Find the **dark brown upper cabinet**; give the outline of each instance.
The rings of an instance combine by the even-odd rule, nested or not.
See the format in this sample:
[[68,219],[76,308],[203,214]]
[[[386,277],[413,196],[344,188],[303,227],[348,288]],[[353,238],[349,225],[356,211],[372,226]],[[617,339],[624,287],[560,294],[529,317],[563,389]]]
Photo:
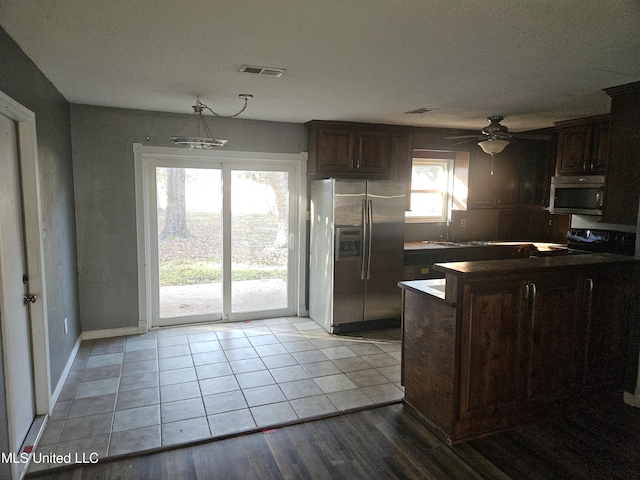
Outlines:
[[519,151],[520,157],[520,207],[525,208],[540,208],[549,206],[550,184],[550,180],[553,175],[555,167],[556,146],[557,142],[554,136],[550,134],[551,139],[549,141],[537,140],[518,140],[518,142],[514,147]]
[[354,161],[352,165],[352,170],[360,174],[386,175],[390,175],[391,169],[390,147],[391,141],[391,136],[390,131],[385,131],[361,129],[356,129],[355,135],[356,143],[356,149]]
[[517,153],[512,150],[508,152],[509,145],[504,151],[492,158],[478,147],[471,150],[470,155],[468,209],[498,208],[514,208],[518,207],[519,187],[519,161]]
[[410,128],[387,125],[364,124],[345,122],[319,121],[315,120],[305,124],[308,134],[308,147],[309,153],[308,174],[316,176],[365,177],[406,180],[406,169],[408,163],[410,176],[411,137]]
[[554,123],[558,129],[558,144],[556,168],[556,174],[564,175],[605,174],[608,153],[609,115],[596,116],[559,122]]
[[606,93],[611,96],[611,110],[609,158],[607,166],[603,213],[603,221],[609,223],[636,224],[638,215],[638,208],[640,192],[640,130],[640,82],[605,89]]
[[341,174],[352,172],[355,147],[355,131],[351,129],[342,127],[324,127],[310,130],[309,135],[309,166],[308,170],[310,174],[322,173]]

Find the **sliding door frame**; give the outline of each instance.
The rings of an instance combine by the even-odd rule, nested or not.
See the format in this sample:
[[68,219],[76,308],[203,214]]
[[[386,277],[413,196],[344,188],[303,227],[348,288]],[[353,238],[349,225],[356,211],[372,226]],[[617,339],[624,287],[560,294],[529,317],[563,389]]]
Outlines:
[[[139,144],[133,144],[136,187],[136,208],[138,263],[139,332],[158,327],[159,306],[154,299],[155,278],[157,277],[157,266],[153,266],[153,251],[157,233],[154,216],[150,211],[157,205],[150,205],[150,199],[155,197],[154,186],[150,175],[155,173],[156,166],[166,166],[172,162],[182,160],[187,168],[222,168],[224,183],[226,167],[236,170],[273,170],[275,164],[285,165],[289,168],[290,184],[290,208],[294,209],[292,216],[296,223],[291,230],[289,255],[293,265],[293,274],[288,286],[288,296],[293,299],[293,315],[303,316],[307,314],[305,298],[306,286],[306,161],[306,153],[293,154],[188,150],[180,148],[162,147],[150,147]],[[231,321],[252,318],[247,314],[230,314],[227,318],[223,311],[223,320]],[[229,295],[228,284],[223,290]]]

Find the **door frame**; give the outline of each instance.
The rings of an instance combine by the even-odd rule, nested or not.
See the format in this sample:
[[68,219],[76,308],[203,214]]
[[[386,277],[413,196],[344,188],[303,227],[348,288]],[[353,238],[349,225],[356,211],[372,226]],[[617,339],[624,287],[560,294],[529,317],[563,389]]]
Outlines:
[[[46,308],[47,300],[45,273],[42,212],[41,203],[35,114],[31,111],[0,91],[0,113],[15,121],[18,137],[19,166],[20,170],[26,259],[30,291],[38,296],[39,301],[29,306],[32,348],[35,413],[39,415],[51,414],[52,407],[51,396],[51,378],[49,362],[48,317]],[[11,412],[8,410],[8,420],[11,421]]]
[[283,161],[296,166],[291,177],[296,177],[299,186],[297,203],[298,211],[298,227],[296,235],[297,248],[293,249],[296,277],[293,281],[296,282],[294,300],[295,309],[298,316],[307,316],[305,297],[306,287],[306,232],[307,228],[306,169],[307,153],[303,152],[296,154],[229,151],[193,150],[174,147],[154,147],[133,143],[135,176],[138,273],[139,332],[143,333],[158,325],[152,325],[153,312],[152,271],[152,241],[151,237],[152,229],[149,200],[150,196],[149,171],[155,160],[166,158],[183,158],[199,162],[226,163],[235,162],[245,166],[249,163],[259,170],[259,161]]

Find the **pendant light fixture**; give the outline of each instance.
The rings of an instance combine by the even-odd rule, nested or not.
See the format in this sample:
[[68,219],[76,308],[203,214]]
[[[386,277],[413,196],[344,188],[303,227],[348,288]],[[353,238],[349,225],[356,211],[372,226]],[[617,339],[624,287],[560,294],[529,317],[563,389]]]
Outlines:
[[[220,147],[225,145],[228,140],[224,139],[215,138],[212,134],[204,119],[203,114],[204,110],[210,111],[214,116],[224,118],[233,118],[239,116],[247,107],[248,100],[254,96],[250,94],[240,94],[238,97],[244,100],[244,104],[240,111],[232,115],[227,116],[221,115],[215,112],[209,107],[200,101],[198,96],[196,102],[192,107],[194,111],[194,115],[188,119],[182,127],[176,136],[169,137],[177,145],[185,146],[192,149],[211,149],[214,147]],[[197,126],[196,136],[180,135],[186,126],[194,120],[194,116]]]
[[491,155],[492,159],[491,166],[491,171],[490,173],[493,177],[494,173],[494,156],[502,152],[509,143],[510,142],[506,140],[489,138],[490,139],[480,141],[478,144],[484,152]]
[[501,153],[504,149],[510,142],[506,140],[497,139],[493,139],[489,138],[489,139],[478,142],[478,144],[482,149],[485,153],[493,155]]

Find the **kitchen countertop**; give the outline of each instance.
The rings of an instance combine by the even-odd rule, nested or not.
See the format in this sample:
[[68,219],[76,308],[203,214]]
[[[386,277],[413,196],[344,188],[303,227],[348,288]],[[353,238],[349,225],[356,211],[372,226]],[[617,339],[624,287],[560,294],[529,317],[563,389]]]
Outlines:
[[[452,306],[456,305],[456,298],[455,278],[465,279],[489,277],[515,273],[519,275],[539,273],[545,269],[552,267],[556,272],[565,270],[569,272],[582,268],[590,268],[595,265],[640,262],[637,258],[624,255],[604,253],[600,254],[570,255],[533,258],[524,258],[436,263],[433,268],[446,274],[446,279],[409,280],[397,283],[399,287],[436,298]],[[450,287],[448,280],[452,282]]]
[[548,267],[559,267],[572,268],[595,264],[615,263],[638,262],[638,258],[622,255],[604,253],[600,254],[570,255],[536,258],[520,258],[500,260],[492,260],[459,262],[437,263],[434,268],[445,273],[464,277],[479,276],[489,276],[503,274],[512,271],[518,271],[518,273],[539,271]]
[[439,250],[449,248],[457,249],[466,248],[474,248],[502,246],[526,246],[530,245],[534,247],[539,251],[546,251],[567,249],[567,245],[558,243],[531,241],[461,241],[457,242],[439,241],[418,241],[416,242],[405,242],[404,247],[405,251],[434,250]]
[[428,280],[419,280],[403,281],[398,284],[403,288],[420,293],[431,295],[442,300],[445,300],[446,279],[430,279]]

